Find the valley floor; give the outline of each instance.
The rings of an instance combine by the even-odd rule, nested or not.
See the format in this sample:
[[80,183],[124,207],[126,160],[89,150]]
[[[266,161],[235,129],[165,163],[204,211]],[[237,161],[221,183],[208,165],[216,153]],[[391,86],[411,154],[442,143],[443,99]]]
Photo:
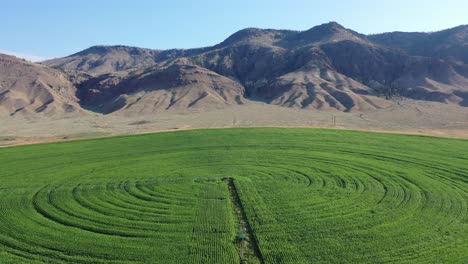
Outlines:
[[135,114],[131,116],[126,116],[117,114],[103,115],[92,113],[83,116],[66,118],[10,117],[1,119],[0,134],[0,146],[7,146],[25,144],[93,138],[117,135],[148,133],[161,131],[182,130],[202,128],[253,127],[265,126],[270,127],[302,127],[331,128],[425,135],[447,137],[468,138],[468,107],[462,107],[451,105],[408,100],[401,100],[394,103],[391,107],[374,111],[359,113],[346,113],[335,111],[302,110],[277,106],[256,102],[248,102],[244,105],[212,110],[196,110],[181,112],[169,111],[150,114]]

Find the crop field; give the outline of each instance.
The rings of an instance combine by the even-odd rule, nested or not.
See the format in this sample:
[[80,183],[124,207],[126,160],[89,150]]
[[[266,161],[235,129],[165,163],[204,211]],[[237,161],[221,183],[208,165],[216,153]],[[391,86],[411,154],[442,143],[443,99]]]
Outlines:
[[14,147],[0,149],[0,263],[335,263],[468,263],[468,141],[464,140],[319,129],[239,128],[185,131]]

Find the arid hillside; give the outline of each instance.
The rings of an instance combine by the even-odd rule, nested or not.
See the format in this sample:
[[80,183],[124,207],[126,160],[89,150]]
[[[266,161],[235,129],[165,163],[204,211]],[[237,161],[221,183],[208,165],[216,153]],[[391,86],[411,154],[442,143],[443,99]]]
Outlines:
[[133,116],[171,111],[183,111],[219,109],[252,101],[296,109],[353,112],[364,112],[388,109],[396,100],[409,99],[468,107],[468,69],[467,60],[468,48],[467,35],[468,25],[431,33],[413,33],[395,32],[367,36],[346,28],[334,21],[302,31],[249,28],[238,31],[219,44],[205,48],[159,50],[122,46],[95,46],[69,56],[45,61],[40,64],[29,63],[9,56],[2,56],[1,67],[0,110],[5,115],[39,114],[49,116],[66,116],[70,112],[109,114],[119,114]]
[[60,71],[45,66],[24,61],[15,57],[0,54],[0,116],[31,115],[39,114],[49,116],[61,117],[65,114],[72,115],[83,114],[76,93],[76,88],[69,80],[67,75]]

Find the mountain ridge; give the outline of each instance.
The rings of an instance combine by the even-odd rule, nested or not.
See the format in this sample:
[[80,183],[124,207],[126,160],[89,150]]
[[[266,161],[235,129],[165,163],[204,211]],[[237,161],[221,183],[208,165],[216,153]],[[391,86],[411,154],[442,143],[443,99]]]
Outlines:
[[159,50],[117,45],[111,46],[97,45],[66,57],[44,61],[40,64],[63,72],[76,90],[77,102],[87,109],[107,114],[114,112],[132,114],[196,108],[217,108],[233,104],[241,104],[248,99],[288,107],[304,109],[333,110],[348,112],[374,110],[388,107],[390,98],[399,97],[468,106],[468,26],[464,25],[450,29],[429,33],[406,33],[396,32],[368,35],[360,34],[333,21],[302,31],[250,28],[239,30],[220,43],[212,46],[192,49],[177,49]]

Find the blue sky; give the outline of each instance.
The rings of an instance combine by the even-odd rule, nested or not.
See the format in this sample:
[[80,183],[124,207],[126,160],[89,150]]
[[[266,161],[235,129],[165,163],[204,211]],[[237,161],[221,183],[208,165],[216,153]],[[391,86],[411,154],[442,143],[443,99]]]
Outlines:
[[126,1],[112,0],[81,0],[77,1],[59,0],[0,0],[2,26],[0,28],[0,53],[12,53],[35,60],[69,55],[96,44],[114,45],[119,44],[158,49],[177,48],[190,48],[213,45],[220,42],[236,31],[248,27],[302,30],[334,20],[347,27],[362,33],[376,33],[392,31],[435,31],[468,23],[468,1],[464,0],[395,0],[389,1],[373,0],[330,0],[326,1],[304,0],[256,0],[239,0],[233,1],[211,0],[169,0],[165,1],[151,0],[130,0]]

